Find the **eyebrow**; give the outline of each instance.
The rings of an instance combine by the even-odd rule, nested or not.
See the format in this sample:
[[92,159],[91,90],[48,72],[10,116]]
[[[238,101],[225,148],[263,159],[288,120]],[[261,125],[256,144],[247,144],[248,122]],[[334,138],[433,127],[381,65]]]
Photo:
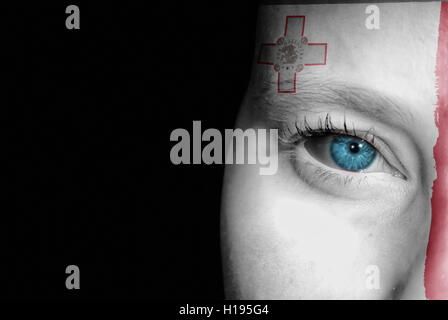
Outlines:
[[408,126],[414,123],[414,117],[405,106],[397,97],[392,97],[386,94],[373,89],[359,86],[355,86],[333,80],[325,80],[325,81],[308,78],[297,84],[296,94],[290,94],[278,93],[270,88],[275,84],[266,82],[260,90],[254,90],[249,97],[253,107],[264,116],[272,120],[284,122],[291,121],[291,115],[301,111],[304,112],[321,112],[335,110],[351,111],[379,121],[393,125],[400,124],[404,126]]

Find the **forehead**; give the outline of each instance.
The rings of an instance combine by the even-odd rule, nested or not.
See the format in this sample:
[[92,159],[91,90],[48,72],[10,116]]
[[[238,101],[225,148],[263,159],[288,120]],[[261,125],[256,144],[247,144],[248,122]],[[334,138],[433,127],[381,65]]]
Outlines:
[[[409,100],[411,104],[418,105],[424,103],[432,105],[436,103],[435,88],[435,70],[440,12],[440,2],[410,2],[408,3],[377,3],[373,9],[369,3],[358,4],[350,3],[343,4],[291,5],[260,5],[257,32],[257,46],[263,43],[272,43],[285,34],[285,28],[297,27],[298,23],[291,23],[292,19],[287,17],[303,17],[303,33],[310,43],[327,43],[326,65],[307,66],[297,74],[297,84],[309,78],[335,79],[367,87]],[[276,73],[266,66],[256,65],[257,72],[261,72],[264,81],[276,82]],[[368,25],[372,23],[375,18],[379,28],[369,28]]]

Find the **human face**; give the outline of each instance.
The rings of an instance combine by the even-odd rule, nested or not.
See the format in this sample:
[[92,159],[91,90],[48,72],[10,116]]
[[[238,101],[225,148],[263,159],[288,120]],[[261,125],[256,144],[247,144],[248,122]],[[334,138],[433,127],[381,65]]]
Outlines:
[[[278,5],[259,7],[257,48],[251,81],[236,124],[240,128],[277,128],[279,132],[279,165],[277,173],[271,176],[260,175],[256,165],[226,166],[222,204],[222,239],[226,293],[229,298],[256,299],[388,299],[425,298],[424,269],[431,218],[431,188],[435,176],[433,149],[438,133],[433,116],[437,103],[435,70],[440,12],[441,3],[389,3],[377,4],[380,19],[379,30],[366,27],[368,4]],[[305,16],[304,33],[310,43],[327,43],[325,64],[307,65],[296,74],[295,87],[291,77],[278,77],[278,66],[260,63],[259,48],[265,43],[275,51],[277,38],[283,37],[287,16]],[[363,148],[368,151],[361,160],[353,155]],[[315,51],[315,58],[322,63],[322,52]],[[275,62],[275,54],[266,57]]]

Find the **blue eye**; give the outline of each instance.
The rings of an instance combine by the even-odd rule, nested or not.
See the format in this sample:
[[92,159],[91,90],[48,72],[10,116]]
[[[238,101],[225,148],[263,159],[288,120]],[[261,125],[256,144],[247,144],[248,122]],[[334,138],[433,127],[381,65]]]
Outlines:
[[377,151],[370,144],[363,140],[355,137],[345,136],[334,136],[330,143],[330,155],[334,162],[341,168],[348,171],[360,171],[368,168],[372,163],[377,155]]

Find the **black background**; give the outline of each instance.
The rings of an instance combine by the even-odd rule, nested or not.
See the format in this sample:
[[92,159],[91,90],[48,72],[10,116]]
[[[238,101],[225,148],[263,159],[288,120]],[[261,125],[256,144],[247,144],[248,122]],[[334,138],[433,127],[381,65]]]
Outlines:
[[[133,4],[129,2],[93,4],[79,1],[48,5],[38,4],[7,9],[7,20],[3,20],[5,64],[4,72],[7,82],[3,87],[7,99],[2,118],[6,146],[3,182],[6,190],[0,225],[2,273],[0,292],[3,297],[200,299],[220,299],[224,297],[222,281],[219,239],[219,212],[223,165],[173,165],[170,160],[170,132],[179,127],[192,132],[192,120],[202,120],[202,128],[232,128],[249,78],[253,52],[257,8],[253,5],[220,3],[208,7],[201,4]],[[72,263],[80,267],[81,290],[65,289],[65,267]],[[67,30],[65,7],[74,3],[80,7],[80,30]]]

